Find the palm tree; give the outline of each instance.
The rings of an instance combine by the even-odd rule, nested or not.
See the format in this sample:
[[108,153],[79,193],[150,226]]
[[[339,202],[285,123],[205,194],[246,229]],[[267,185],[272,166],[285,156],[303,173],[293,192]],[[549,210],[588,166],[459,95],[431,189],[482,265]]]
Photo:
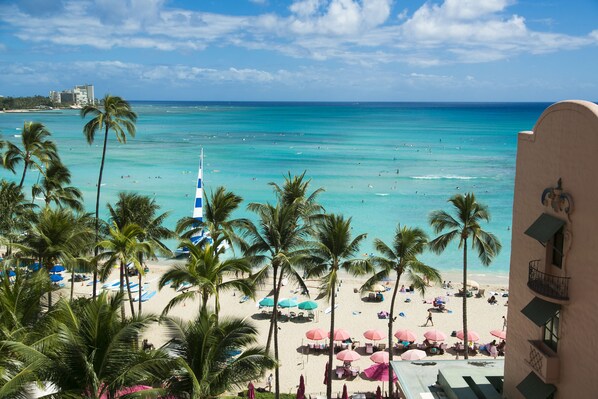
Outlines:
[[57,161],[49,164],[39,183],[33,185],[32,190],[32,200],[41,194],[47,207],[52,202],[61,207],[65,206],[77,211],[83,211],[83,196],[78,188],[71,186],[65,186],[71,183],[71,174],[67,167]]
[[36,217],[33,211],[36,207],[35,205],[25,201],[25,197],[21,189],[13,182],[2,180],[0,183],[0,237],[4,237],[7,255],[12,254],[12,245],[29,226],[29,223]]
[[191,399],[211,399],[231,391],[244,387],[248,382],[262,377],[267,369],[274,367],[275,362],[263,347],[256,346],[258,332],[254,326],[243,319],[219,319],[202,309],[196,320],[189,322],[168,319],[167,324],[172,339],[165,345],[165,349],[177,359],[177,367],[172,378],[166,383],[165,392],[170,397],[183,397]]
[[[44,208],[40,212],[18,244],[16,244],[20,250],[19,255],[39,261],[42,266],[48,270],[58,263],[71,265],[74,258],[88,251],[92,244],[93,234],[90,215],[84,214],[75,214],[69,209],[60,209]],[[48,293],[48,306],[52,305],[51,289]]]
[[463,249],[463,326],[465,353],[465,359],[468,359],[467,298],[467,242],[470,238],[472,249],[477,250],[478,257],[484,266],[488,266],[499,252],[502,246],[498,238],[493,234],[486,232],[480,225],[480,221],[490,221],[490,215],[487,206],[476,201],[474,193],[453,195],[448,201],[453,205],[456,214],[456,218],[444,211],[438,210],[431,213],[429,219],[430,223],[434,230],[435,234],[439,234],[445,230],[450,230],[430,242],[431,249],[437,253],[443,252],[450,242],[458,240],[458,247]]
[[[110,220],[115,223],[121,230],[127,223],[136,223],[143,231],[139,238],[140,241],[144,241],[149,243],[154,251],[167,256],[173,254],[162,240],[174,237],[174,232],[162,225],[170,213],[168,212],[156,215],[160,207],[153,198],[136,193],[119,192],[118,200],[114,208],[108,203],[108,207],[110,214]],[[139,298],[142,294],[142,277],[144,274],[144,253],[139,251],[139,264],[142,268],[138,270],[139,282]],[[138,313],[140,314],[142,310],[142,301],[138,301]]]
[[209,231],[212,239],[212,249],[216,252],[222,248],[221,245],[225,242],[243,244],[234,230],[250,223],[245,219],[231,219],[232,214],[239,206],[243,199],[239,196],[230,191],[227,191],[225,187],[219,186],[206,199],[204,209],[205,213],[201,222],[191,217],[186,217],[182,218],[177,222],[176,231],[180,234],[182,239],[189,239],[203,229]]
[[[215,296],[215,314],[217,318],[220,308],[219,294],[223,291],[236,289],[247,295],[252,295],[252,286],[247,279],[231,278],[234,274],[251,272],[250,266],[246,259],[232,257],[220,262],[219,256],[214,253],[210,244],[203,247],[194,246],[189,242],[185,242],[191,252],[186,264],[176,264],[162,275],[159,282],[160,289],[164,288],[170,281],[175,288],[187,287],[183,292],[173,298],[162,311],[165,316],[172,307],[188,299],[199,297],[200,301],[200,311],[205,311],[210,297]],[[230,277],[227,281],[224,277]]]
[[[94,117],[84,125],[83,131],[88,143],[93,144],[96,133],[104,129],[104,137],[102,155],[98,180],[95,212],[96,222],[95,228],[96,232],[96,241],[98,241],[99,229],[99,207],[102,178],[105,160],[108,138],[108,133],[111,129],[115,132],[117,140],[126,144],[127,134],[134,138],[136,130],[135,124],[137,119],[136,113],[132,111],[129,103],[120,97],[116,96],[106,95],[103,100],[103,109],[95,105],[87,105],[81,111],[81,116],[84,117],[91,115]],[[95,299],[97,287],[97,271],[94,270],[93,293]],[[97,256],[98,247],[94,250]]]
[[15,168],[21,161],[24,164],[21,179],[18,188],[22,188],[25,178],[27,170],[33,166],[43,173],[42,166],[58,161],[59,159],[55,143],[48,139],[51,134],[42,123],[35,122],[25,122],[21,135],[21,139],[22,149],[10,142],[5,143],[7,149],[3,156],[3,166],[16,174]]
[[[119,264],[120,292],[124,295],[125,280],[132,315],[135,315],[133,300],[131,293],[131,287],[127,267],[130,263],[138,270],[142,268],[139,262],[139,252],[152,255],[152,249],[150,244],[146,242],[140,242],[138,238],[143,235],[143,230],[137,224],[131,223],[127,224],[121,229],[113,222],[112,226],[109,231],[109,236],[104,240],[98,243],[98,247],[105,249],[100,258],[107,259],[101,271],[102,281],[106,279],[110,273],[112,268],[115,264]],[[125,314],[124,303],[122,303],[122,319],[125,319]]]
[[25,343],[14,341],[4,342],[5,347],[24,365],[23,370],[33,370],[39,381],[49,381],[58,391],[55,396],[68,398],[83,397],[97,399],[104,397],[114,398],[124,388],[141,384],[157,384],[167,379],[175,362],[160,351],[145,352],[138,348],[138,342],[143,333],[158,319],[154,316],[142,316],[131,319],[122,319],[118,314],[124,297],[120,294],[109,296],[103,292],[96,300],[82,298],[72,303],[64,300],[59,301],[54,311],[48,315],[44,334],[39,334],[37,340]]
[[279,202],[286,205],[297,204],[299,213],[306,222],[319,217],[324,212],[324,208],[316,202],[318,195],[325,191],[320,187],[308,195],[308,191],[311,179],[305,180],[305,170],[301,175],[293,176],[289,173],[286,177],[282,187],[273,182],[269,183],[274,189],[276,195]]
[[[382,255],[372,259],[373,263],[381,268],[361,287],[361,291],[370,289],[373,285],[395,275],[395,282],[390,307],[388,323],[388,335],[389,361],[393,361],[393,332],[394,310],[400,279],[405,273],[412,286],[424,295],[427,281],[441,283],[441,277],[437,269],[431,267],[419,261],[417,257],[423,253],[428,243],[428,237],[422,229],[398,225],[394,237],[393,244],[389,246],[379,239],[374,239],[374,248]],[[393,384],[389,384],[389,397],[393,397]],[[392,368],[389,367],[389,381],[392,381]]]
[[[321,293],[330,301],[331,311],[330,331],[331,343],[334,332],[335,320],[335,301],[340,269],[344,270],[354,276],[364,275],[372,270],[370,262],[366,260],[356,259],[360,243],[366,238],[366,234],[361,234],[351,240],[351,218],[345,220],[342,215],[327,214],[321,221],[317,227],[315,248],[313,250],[313,260],[314,267],[310,270],[310,275],[321,277]],[[327,398],[332,399],[332,373],[334,349],[334,345],[330,344],[328,356],[328,367]]]

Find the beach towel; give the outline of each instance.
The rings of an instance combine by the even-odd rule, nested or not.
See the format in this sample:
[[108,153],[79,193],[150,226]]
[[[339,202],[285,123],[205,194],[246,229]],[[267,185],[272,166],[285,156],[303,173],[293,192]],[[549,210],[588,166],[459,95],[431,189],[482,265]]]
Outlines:
[[249,300],[249,296],[243,296],[240,300],[239,302],[242,303],[247,302],[245,301]]
[[[332,311],[331,307],[329,307],[325,310],[325,314],[327,314],[331,313],[331,309]],[[336,308],[334,309],[338,308],[339,304],[335,304],[334,308]]]
[[406,317],[406,315],[402,312],[400,312],[399,315],[401,317]]

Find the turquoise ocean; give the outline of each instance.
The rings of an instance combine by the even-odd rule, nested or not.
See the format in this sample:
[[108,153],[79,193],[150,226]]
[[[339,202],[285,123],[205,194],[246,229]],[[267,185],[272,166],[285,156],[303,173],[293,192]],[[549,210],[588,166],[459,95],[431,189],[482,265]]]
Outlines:
[[[106,202],[113,202],[119,191],[134,191],[154,197],[164,211],[171,211],[168,223],[172,228],[179,217],[191,215],[200,149],[204,148],[204,179],[206,192],[221,185],[243,197],[245,202],[235,216],[254,218],[244,207],[251,202],[275,202],[269,182],[283,183],[283,175],[307,172],[313,190],[321,186],[325,191],[319,198],[327,211],[351,217],[354,234],[369,233],[360,250],[364,254],[373,252],[372,241],[377,237],[390,244],[397,224],[422,227],[433,237],[428,221],[429,212],[438,209],[450,209],[446,199],[456,193],[474,192],[479,201],[488,205],[492,216],[491,222],[483,227],[499,236],[504,249],[489,268],[484,268],[474,256],[469,257],[473,272],[506,275],[509,269],[512,209],[517,136],[519,131],[532,129],[537,119],[549,104],[543,103],[264,103],[132,102],[133,109],[138,113],[137,136],[120,145],[111,131],[103,180],[101,211],[106,214]],[[29,113],[0,113],[0,132],[5,140],[17,141],[24,121],[38,121],[46,125],[58,145],[63,162],[71,169],[74,184],[84,191],[87,210],[93,211],[103,135],[98,135],[93,145],[88,145],[82,133],[84,121],[75,109]],[[422,260],[445,271],[460,270],[462,255],[454,243],[443,255],[425,254]],[[38,172],[28,172],[27,190],[38,177]],[[0,177],[16,180],[20,178],[5,170],[1,170]]]

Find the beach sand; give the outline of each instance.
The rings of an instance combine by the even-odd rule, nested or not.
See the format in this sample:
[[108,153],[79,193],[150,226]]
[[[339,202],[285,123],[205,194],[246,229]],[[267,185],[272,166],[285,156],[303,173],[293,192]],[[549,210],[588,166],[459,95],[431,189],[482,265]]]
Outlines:
[[[305,338],[305,332],[316,327],[329,331],[330,315],[324,312],[330,305],[323,299],[315,301],[319,304],[313,321],[295,319],[279,323],[280,373],[281,393],[295,393],[299,382],[300,374],[305,375],[306,395],[325,395],[326,387],[323,383],[325,365],[328,358],[326,352],[308,353],[306,346],[310,341]],[[453,282],[453,289],[444,289],[431,286],[423,297],[418,293],[398,293],[394,314],[404,313],[404,317],[398,316],[392,330],[409,329],[416,333],[419,344],[424,340],[423,333],[434,327],[448,335],[446,342],[449,348],[459,340],[450,336],[451,332],[462,329],[462,299],[453,296],[460,285],[454,282],[461,280],[458,274],[443,274],[444,280]],[[363,333],[370,328],[387,332],[389,320],[377,318],[377,312],[389,310],[392,291],[385,293],[385,301],[376,303],[362,300],[363,295],[354,292],[366,280],[345,277],[340,285],[336,300],[335,327],[347,330],[361,345],[355,350],[363,356],[352,364],[359,367],[361,371],[374,364],[365,353],[365,343],[370,342],[363,337]],[[506,284],[508,280],[490,275],[471,275],[486,292],[484,298],[471,297],[468,301],[468,327],[480,335],[480,344],[485,344],[495,339],[489,331],[503,328],[503,318],[507,313],[506,298],[501,295],[508,291]],[[256,293],[256,299],[240,303],[240,293],[221,294],[221,317],[233,316],[247,318],[259,329],[261,344],[266,345],[270,318],[259,309],[257,302],[271,291],[265,287]],[[379,384],[386,392],[388,383],[368,380],[361,374],[352,380],[333,378],[333,394],[342,392],[342,386],[346,383],[350,394],[358,392],[374,392]],[[170,288],[165,288],[148,301],[143,303],[144,312],[159,314],[176,292]],[[174,261],[164,260],[150,265],[150,271],[143,279],[149,283],[149,291],[157,290],[159,277]],[[196,317],[200,303],[196,301],[189,301],[172,309],[169,315],[188,320]],[[441,313],[432,311],[434,326],[424,327],[429,309],[433,309],[432,300],[438,296],[448,296],[447,311]],[[157,347],[166,342],[166,336],[160,327],[155,327],[146,333],[147,339]],[[295,287],[287,285],[282,288],[280,299],[296,297],[299,303],[309,298],[296,291]],[[89,296],[92,287],[76,283],[75,294]],[[309,280],[307,284],[311,294],[309,299],[314,300],[318,296],[316,280]],[[426,359],[455,359],[455,354],[446,353],[442,356],[436,355]],[[487,300],[493,291],[497,293],[498,305],[490,305]],[[69,296],[70,286],[67,282],[60,295]],[[256,382],[256,387],[266,387],[266,380]],[[118,279],[116,268],[109,280]],[[485,354],[479,353],[476,358],[490,358]],[[343,363],[335,358],[334,367]],[[289,309],[282,309],[282,314],[288,314]],[[400,356],[395,353],[394,360],[400,360]],[[297,313],[301,310],[290,309]],[[388,343],[386,339],[379,343]]]

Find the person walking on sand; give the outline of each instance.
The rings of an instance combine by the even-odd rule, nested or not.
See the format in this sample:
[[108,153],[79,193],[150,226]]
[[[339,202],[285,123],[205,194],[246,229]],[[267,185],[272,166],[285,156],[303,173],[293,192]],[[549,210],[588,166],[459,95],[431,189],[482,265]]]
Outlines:
[[270,393],[272,389],[273,378],[273,374],[271,373],[267,379],[267,388]]
[[506,329],[507,325],[507,320],[505,316],[502,316],[503,320],[503,326],[502,330],[504,331]]
[[424,326],[428,326],[428,322],[431,322],[431,325],[434,326],[433,320],[432,319],[432,315],[431,311],[428,311],[428,316],[426,320],[426,324],[425,322]]

